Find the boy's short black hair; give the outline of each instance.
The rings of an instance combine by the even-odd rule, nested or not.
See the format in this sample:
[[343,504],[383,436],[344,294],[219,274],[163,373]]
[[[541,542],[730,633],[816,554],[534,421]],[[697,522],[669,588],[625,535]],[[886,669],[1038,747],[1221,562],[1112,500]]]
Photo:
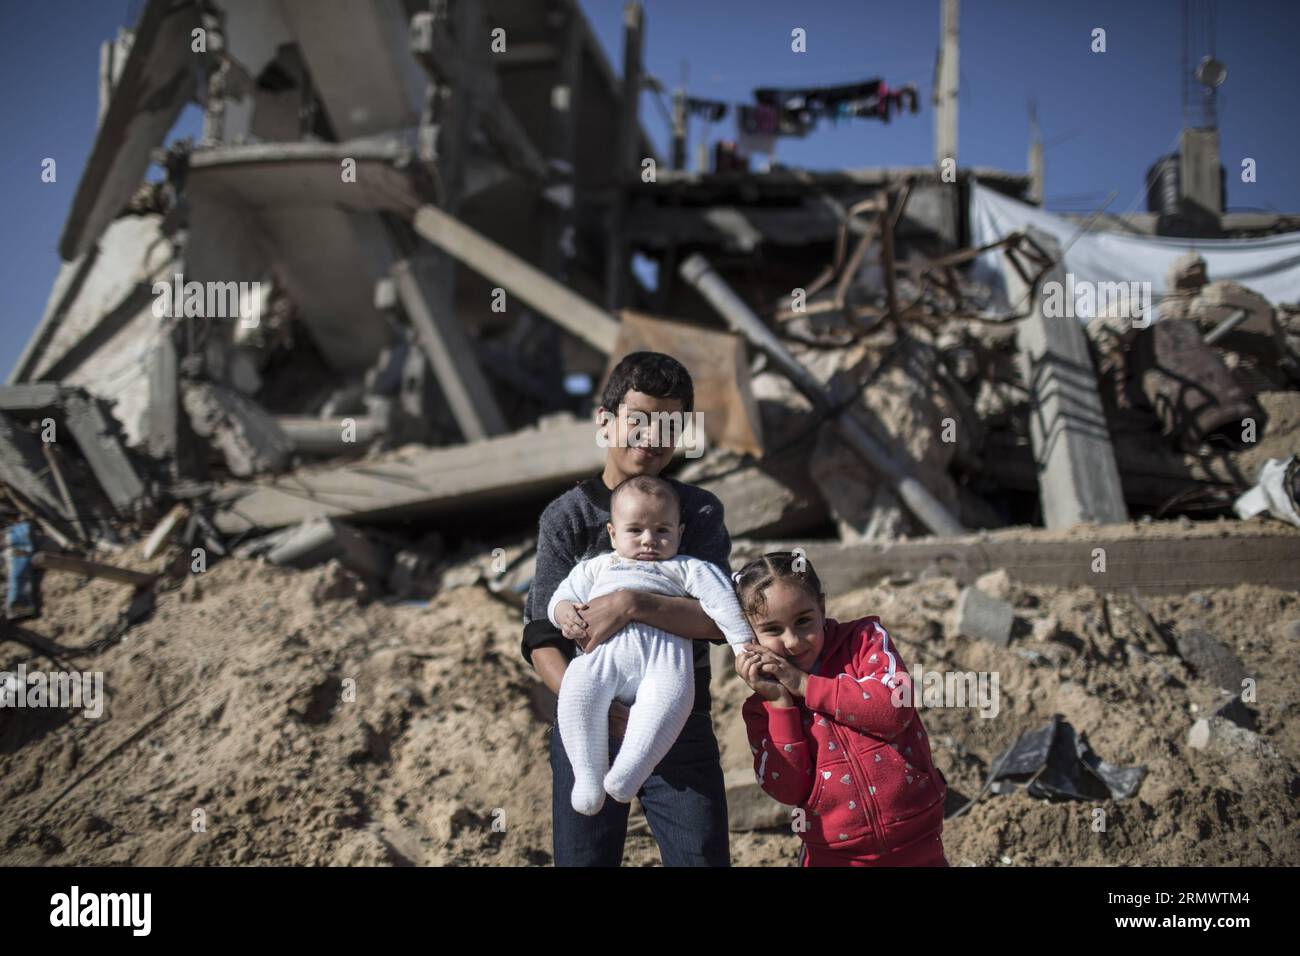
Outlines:
[[633,390],[658,398],[681,400],[684,412],[692,412],[694,399],[693,383],[690,374],[682,364],[667,354],[650,351],[639,351],[628,354],[615,366],[602,393],[601,406],[616,414],[627,393]]
[[620,482],[613,490],[611,494],[611,518],[615,500],[626,492],[635,490],[639,492],[665,501],[669,501],[675,506],[680,522],[682,513],[682,508],[680,496],[672,484],[665,479],[655,476],[641,475],[627,478]]

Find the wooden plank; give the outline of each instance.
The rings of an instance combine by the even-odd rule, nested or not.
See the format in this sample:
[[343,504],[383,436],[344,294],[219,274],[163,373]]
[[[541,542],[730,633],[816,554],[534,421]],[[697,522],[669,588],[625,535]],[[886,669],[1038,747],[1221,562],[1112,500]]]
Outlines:
[[436,207],[424,205],[415,214],[413,226],[418,234],[494,283],[521,299],[538,311],[602,353],[607,355],[614,348],[618,332],[618,324],[615,318],[555,281],[532,265]]
[[42,570],[53,571],[61,571],[103,578],[124,584],[138,587],[152,584],[158,578],[157,574],[139,572],[81,558],[75,556],[45,552],[38,552],[33,557],[33,564]]

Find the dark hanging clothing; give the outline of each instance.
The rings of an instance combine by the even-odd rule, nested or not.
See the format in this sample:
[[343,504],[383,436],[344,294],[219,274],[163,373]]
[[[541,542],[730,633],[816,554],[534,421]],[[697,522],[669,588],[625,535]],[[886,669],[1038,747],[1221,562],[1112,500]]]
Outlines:
[[712,123],[720,121],[727,115],[728,103],[692,97],[688,97],[686,101],[686,110],[691,115],[698,116]]

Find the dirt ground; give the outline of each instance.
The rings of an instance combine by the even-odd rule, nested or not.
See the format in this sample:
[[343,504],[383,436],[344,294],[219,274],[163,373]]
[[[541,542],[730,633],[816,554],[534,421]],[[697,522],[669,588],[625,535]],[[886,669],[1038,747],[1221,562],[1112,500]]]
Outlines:
[[[50,710],[0,710],[0,856],[10,864],[303,864],[540,865],[550,863],[550,775],[547,759],[547,695],[519,654],[520,613],[476,586],[449,591],[423,607],[387,606],[320,597],[334,570],[295,571],[230,559],[160,595],[153,615],[100,655],[72,659],[78,669],[103,671],[108,701],[101,719]],[[952,634],[957,584],[938,578],[832,597],[828,611],[837,618],[879,613],[911,669],[998,671],[1001,713],[989,720],[970,709],[923,709],[936,761],[951,785],[950,806],[976,795],[993,758],[1021,732],[1062,713],[1112,765],[1144,764],[1150,771],[1135,799],[1089,804],[990,794],[945,828],[944,843],[953,865],[1299,865],[1300,729],[1300,597],[1254,586],[1143,600],[1161,627],[1203,627],[1234,650],[1258,684],[1259,731],[1277,754],[1223,758],[1186,748],[1187,729],[1215,702],[1216,691],[1147,633],[1128,604],[1113,601],[1108,633],[1099,596],[1092,590],[1008,587],[1018,623],[1006,650]],[[127,604],[123,587],[50,572],[44,576],[44,614],[29,629],[74,648]],[[748,690],[732,675],[715,675],[715,722],[727,770],[750,766],[739,709]],[[738,865],[793,865],[799,842],[791,832],[733,833],[731,854]],[[635,809],[625,859],[629,865],[658,865],[657,848]],[[0,666],[50,669],[49,661],[10,642],[0,646]],[[1105,812],[1105,832],[1093,829],[1097,806]]]

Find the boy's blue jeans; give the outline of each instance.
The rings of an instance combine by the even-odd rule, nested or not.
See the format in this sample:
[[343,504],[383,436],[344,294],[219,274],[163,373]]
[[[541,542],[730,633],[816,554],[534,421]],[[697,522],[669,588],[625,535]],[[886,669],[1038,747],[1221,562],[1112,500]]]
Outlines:
[[[657,767],[638,795],[665,866],[730,866],[727,806],[720,755],[709,713],[693,712],[670,752]],[[550,759],[553,775],[553,849],[555,866],[621,866],[630,807],[608,798],[598,815],[588,817],[573,810],[570,800],[575,778],[557,728],[550,728]],[[610,737],[610,761],[621,741]]]

